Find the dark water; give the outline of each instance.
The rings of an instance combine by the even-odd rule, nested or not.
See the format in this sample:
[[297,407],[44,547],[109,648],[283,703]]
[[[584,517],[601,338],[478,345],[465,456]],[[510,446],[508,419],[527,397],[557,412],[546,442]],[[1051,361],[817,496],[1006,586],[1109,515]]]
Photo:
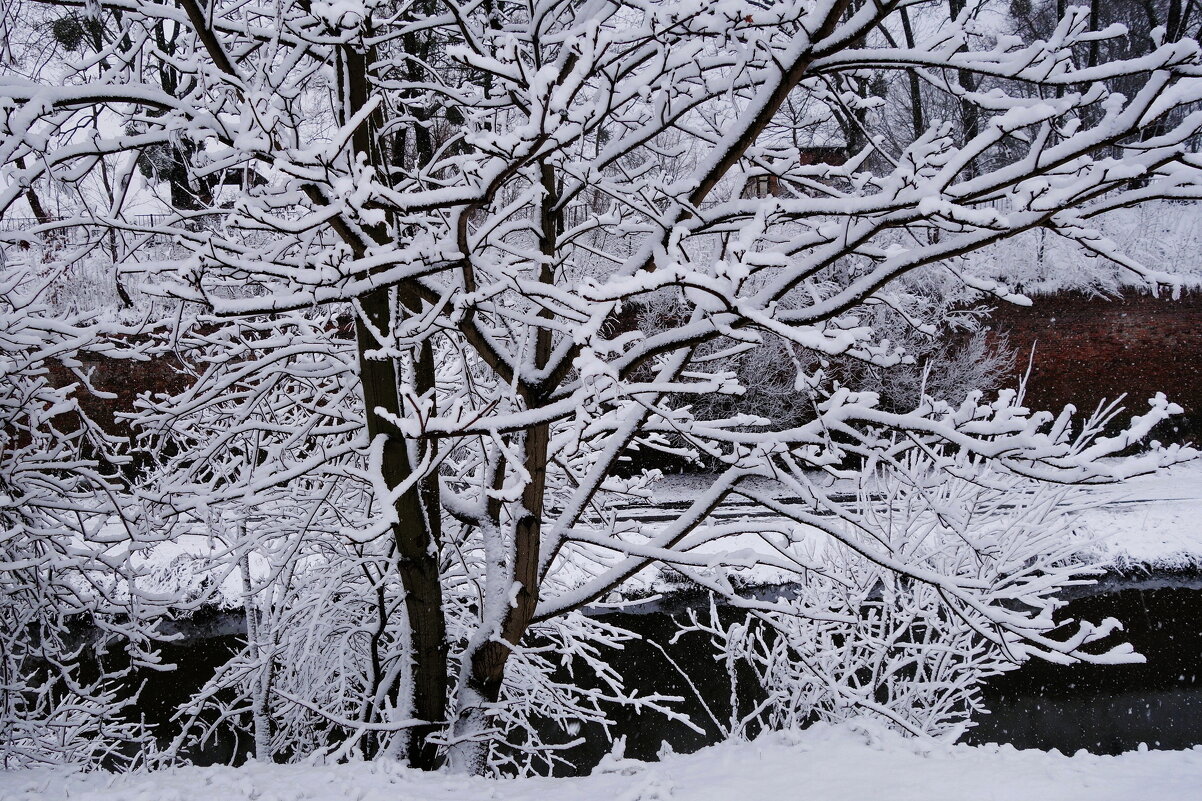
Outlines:
[[[1139,665],[1060,665],[1034,660],[988,681],[983,692],[990,714],[979,716],[964,741],[971,743],[1000,742],[1020,747],[1113,754],[1138,748],[1180,749],[1202,743],[1202,574],[1111,576],[1062,608],[1059,619],[1101,619],[1114,616],[1125,623],[1125,637],[1148,661]],[[678,630],[673,619],[684,607],[704,602],[703,596],[684,593],[634,611],[597,613],[609,622],[644,636],[611,653],[610,664],[640,693],[681,696],[680,708],[703,730],[699,731],[655,713],[614,706],[608,710],[615,724],[608,733],[595,726],[579,732],[587,741],[562,755],[580,772],[587,772],[611,747],[611,736],[624,736],[626,756],[653,760],[665,744],[676,752],[691,752],[720,740],[735,702],[744,713],[758,701],[756,686],[747,673],[737,673],[733,681],[724,663],[715,659],[706,634],[688,633],[671,642]],[[208,613],[181,625],[186,641],[164,645],[163,659],[179,666],[173,673],[147,673],[137,709],[147,721],[161,723],[164,737],[169,735],[169,717],[237,647],[243,623],[237,613]],[[192,749],[188,755],[201,765],[237,761],[249,754],[250,743],[226,731],[210,742]]]
[[[161,746],[169,745],[177,729],[171,718],[211,676],[240,649],[245,637],[245,622],[241,612],[212,610],[202,610],[168,628],[165,633],[182,635],[182,639],[162,643],[158,646],[162,663],[176,665],[172,671],[141,671],[136,678],[141,688],[135,710],[147,722],[155,725]],[[199,765],[241,763],[253,753],[253,744],[248,737],[226,728],[214,733],[210,739],[185,749],[181,756]]]
[[982,715],[965,739],[969,743],[1002,742],[1025,748],[1057,749],[1070,753],[1081,749],[1100,754],[1113,754],[1134,749],[1145,743],[1149,748],[1180,749],[1202,744],[1202,591],[1192,586],[1165,586],[1164,578],[1153,578],[1143,586],[1078,598],[1065,607],[1064,615],[1096,621],[1113,616],[1124,622],[1124,636],[1148,661],[1138,665],[1084,665],[1062,666],[1034,660],[1009,673],[990,679],[983,692],[990,715]]

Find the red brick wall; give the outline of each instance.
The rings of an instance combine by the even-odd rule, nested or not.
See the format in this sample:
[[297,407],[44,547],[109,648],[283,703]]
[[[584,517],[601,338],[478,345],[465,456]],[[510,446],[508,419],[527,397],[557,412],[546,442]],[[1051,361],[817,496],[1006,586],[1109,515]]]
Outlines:
[[[154,359],[142,361],[97,357],[83,360],[83,370],[91,375],[92,385],[99,391],[114,394],[116,398],[103,398],[95,396],[82,387],[77,390],[76,396],[82,408],[94,421],[108,432],[125,436],[129,427],[115,418],[117,413],[127,413],[134,410],[134,400],[142,393],[174,393],[182,391],[187,385],[188,377],[181,373],[174,359]],[[50,364],[51,381],[58,386],[79,382],[74,373],[58,364]]]
[[1126,408],[1134,414],[1147,410],[1146,400],[1159,390],[1185,409],[1185,416],[1174,424],[1165,424],[1154,433],[1163,441],[1202,441],[1202,293],[1186,293],[1180,299],[1129,292],[1117,298],[1100,298],[1076,294],[1036,297],[1032,307],[1003,306],[995,310],[990,327],[1008,335],[1010,345],[1016,348],[1016,373],[1025,370],[1030,349],[1035,346],[1034,368],[1028,386],[1028,406],[1055,410],[1070,402],[1083,411],[1091,411],[1100,400],[1127,393]]
[[[1100,400],[1127,393],[1126,408],[1136,414],[1146,410],[1146,399],[1160,390],[1187,411],[1177,423],[1160,428],[1155,435],[1164,442],[1181,441],[1202,442],[1202,293],[1185,294],[1179,299],[1132,293],[1111,299],[1072,294],[1037,297],[1032,307],[1002,306],[996,309],[989,325],[992,330],[1005,333],[1016,352],[1015,375],[1025,370],[1031,347],[1035,346],[1034,368],[1028,386],[1028,406],[1057,410],[1070,402],[1083,411],[1091,411]],[[100,425],[119,433],[123,427],[114,424],[113,412],[131,410],[138,392],[182,391],[188,379],[169,361],[137,362],[99,359],[91,364],[97,388],[118,394],[117,400],[101,400],[81,392],[81,403]],[[58,382],[73,380],[65,370],[53,370]]]

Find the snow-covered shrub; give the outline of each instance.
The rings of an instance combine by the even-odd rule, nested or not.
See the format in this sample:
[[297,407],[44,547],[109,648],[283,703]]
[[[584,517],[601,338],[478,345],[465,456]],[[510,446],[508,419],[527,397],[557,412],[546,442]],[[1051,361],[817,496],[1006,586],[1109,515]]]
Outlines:
[[[753,612],[787,611],[738,595],[741,579],[758,569],[837,576],[838,569],[793,549],[788,520],[910,580],[931,586],[998,647],[1068,659],[1096,659],[1082,647],[1106,625],[1050,637],[1051,618],[1009,610],[1006,584],[988,584],[949,561],[857,533],[870,519],[811,476],[845,476],[866,462],[900,463],[910,451],[993,461],[1002,472],[1066,482],[1116,479],[1190,456],[1173,449],[1121,466],[1105,462],[1174,410],[1164,399],[1115,440],[1078,448],[1063,417],[948,389],[936,400],[873,378],[913,360],[878,314],[883,304],[930,337],[943,321],[929,312],[963,291],[1019,303],[1005,258],[994,272],[965,257],[1041,231],[1115,262],[1152,284],[1183,282],[1123,253],[1088,221],[1137,203],[1202,197],[1196,106],[1202,51],[1195,40],[1158,41],[1145,57],[1082,67],[1075,54],[1122,33],[1091,28],[1086,9],[1070,5],[1047,40],[1005,36],[931,2],[932,24],[895,36],[910,5],[782,0],[506,3],[227,1],[88,0],[86,12],[105,34],[61,60],[22,17],[20,53],[6,54],[0,77],[0,215],[34,215],[27,231],[0,231],[0,242],[82,241],[49,257],[54,273],[106,249],[108,263],[186,308],[153,314],[194,375],[189,389],[148,403],[133,419],[157,468],[135,492],[160,536],[205,538],[215,587],[241,572],[252,627],[246,651],[198,698],[222,719],[250,716],[264,755],[400,753],[416,768],[483,764],[478,734],[522,726],[523,710],[580,710],[588,699],[554,700],[539,635],[587,661],[583,640],[618,641],[572,617],[588,604],[625,593],[647,570],[669,569]],[[654,472],[618,478],[620,459],[636,444],[696,450],[714,466],[712,480],[658,522],[622,518],[618,502],[649,498]],[[703,404],[749,386],[725,360],[775,339],[790,343],[786,361],[807,416],[707,415]],[[924,82],[961,120],[917,122],[890,142],[860,130],[892,74]],[[616,332],[623,307],[662,293],[685,309],[663,328]],[[779,522],[727,519],[723,507],[742,498]],[[826,370],[833,356],[859,361],[870,373],[840,379]],[[842,131],[848,148],[836,165],[812,157]],[[784,503],[756,488],[775,479],[805,501]],[[843,604],[872,602],[872,584]],[[927,615],[922,594],[902,614]],[[1111,91],[1120,77],[1139,91]],[[161,217],[137,218],[148,203]]]
[[[135,511],[123,503],[116,471],[121,443],[95,425],[79,407],[77,394],[90,388],[80,357],[89,352],[136,356],[101,336],[123,333],[100,320],[65,314],[41,302],[42,276],[35,277],[10,261],[0,269],[0,766],[7,768],[49,762],[93,764],[136,759],[146,740],[136,717],[124,716],[137,695],[119,682],[133,666],[157,666],[157,659],[149,648],[154,631],[155,599],[139,594],[130,557],[140,531]],[[70,384],[51,378],[52,366],[73,376]]]
[[[942,446],[870,465],[855,486],[856,502],[821,522],[839,535],[833,538],[814,529],[791,540],[780,536],[780,548],[813,565],[782,593],[775,609],[758,610],[724,626],[714,605],[707,616],[693,611],[683,631],[704,631],[731,668],[742,662],[754,670],[767,698],[730,724],[732,733],[746,732],[749,725],[791,729],[817,720],[836,721],[863,716],[876,717],[900,731],[916,735],[959,736],[981,708],[980,682],[1035,655],[1066,662],[1081,659],[1020,642],[1006,630],[1030,632],[1036,641],[1054,627],[1059,592],[1088,580],[1098,572],[1082,556],[1090,546],[1071,526],[1078,490],[1050,485],[994,467],[976,457]],[[1087,648],[1090,661],[1139,661],[1128,646],[1112,643],[1108,648]],[[1074,643],[1086,646],[1119,628],[1117,621],[1107,620],[1072,637]]]

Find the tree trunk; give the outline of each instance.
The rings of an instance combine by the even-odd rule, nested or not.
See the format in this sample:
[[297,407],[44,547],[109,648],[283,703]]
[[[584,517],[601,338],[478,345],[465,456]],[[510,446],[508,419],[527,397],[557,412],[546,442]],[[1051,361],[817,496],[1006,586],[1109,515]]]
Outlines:
[[[923,112],[920,81],[916,71],[912,69],[907,71],[911,100],[912,122],[915,140],[925,132],[924,114]],[[901,20],[906,47],[911,49],[915,48],[915,40],[907,8],[903,7],[900,11]]]
[[[440,571],[441,506],[437,472],[420,478],[395,500],[392,533],[408,621],[409,651],[412,657],[412,715],[428,723],[411,728],[406,753],[410,767],[431,771],[441,766],[438,746],[429,740],[445,726],[448,689],[447,645]],[[372,290],[358,298],[361,313],[356,316],[356,336],[368,434],[372,440],[384,436],[381,470],[385,485],[392,490],[406,482],[413,473],[409,443],[401,430],[391,420],[404,417],[399,390],[399,375],[395,358],[369,359],[366,353],[381,346],[372,329],[388,336],[394,312],[420,312],[420,303],[404,285],[395,288],[396,296],[387,288]],[[339,62],[343,98],[343,123],[367,104],[371,87],[367,69],[375,55],[346,44]],[[353,152],[386,172],[388,160],[377,137],[380,121],[378,113],[354,130],[351,141]],[[415,387],[419,394],[433,393],[436,379],[432,346],[427,340],[419,346],[413,361]],[[377,244],[396,234],[384,225],[370,225],[363,228]],[[389,688],[388,694],[395,696],[396,688]]]
[[[445,719],[448,682],[447,647],[439,566],[439,544],[436,537],[439,508],[426,506],[438,498],[431,498],[431,479],[417,481],[395,501],[396,522],[391,530],[398,556],[397,565],[405,597],[412,657],[412,706],[415,717],[430,722],[412,729],[407,754],[410,766],[431,771],[439,766],[438,748],[428,738],[442,728]],[[374,290],[360,300],[364,316],[356,319],[359,359],[369,435],[373,440],[382,434],[385,438],[381,470],[387,487],[394,488],[408,480],[412,473],[408,446],[402,432],[381,411],[398,418],[402,415],[395,362],[391,359],[369,359],[366,352],[379,346],[367,324],[379,330],[388,330],[390,301],[388,289]],[[420,383],[432,381],[433,362],[424,356],[415,361]]]
[[[980,133],[979,114],[978,106],[962,97],[959,102],[964,142],[968,142],[975,138]],[[962,90],[967,93],[976,91],[976,84],[972,75],[968,70],[957,69],[957,80]],[[949,9],[952,19],[957,19],[966,6],[964,0],[949,0]],[[972,178],[978,173],[975,158],[965,166],[965,178]],[[967,43],[961,47],[959,52],[964,52],[968,50]]]
[[[254,679],[255,685],[252,692],[252,721],[256,760],[263,762],[272,762],[273,758],[270,745],[270,721],[267,696],[269,665],[260,665],[260,671]],[[259,608],[253,596],[250,569],[249,552],[242,554],[240,561],[242,577],[244,612],[246,619],[248,650],[251,661],[257,663],[261,660],[259,618]],[[245,521],[239,523],[240,542],[245,542]]]
[[[513,647],[518,645],[533,620],[539,598],[539,565],[550,437],[550,424],[533,425],[524,432],[523,465],[529,477],[521,495],[522,513],[515,525],[513,558],[509,585],[516,587],[513,600],[501,624],[499,637],[481,643],[470,659],[470,676],[466,684],[467,697],[460,700],[461,717],[466,715],[469,726],[482,721],[480,705],[498,701],[503,684],[505,667]],[[545,162],[540,169],[543,194],[540,211],[540,251],[543,257],[539,279],[544,285],[554,282],[554,262],[558,236],[562,231],[562,214],[558,207],[558,193],[553,169]],[[540,325],[535,332],[532,365],[536,371],[545,368],[550,358],[553,343],[550,328]],[[466,759],[470,764],[459,766],[471,770],[477,770],[483,753],[474,753]],[[545,308],[536,315],[542,319],[551,319],[551,313]],[[533,409],[541,399],[535,395],[527,401]]]

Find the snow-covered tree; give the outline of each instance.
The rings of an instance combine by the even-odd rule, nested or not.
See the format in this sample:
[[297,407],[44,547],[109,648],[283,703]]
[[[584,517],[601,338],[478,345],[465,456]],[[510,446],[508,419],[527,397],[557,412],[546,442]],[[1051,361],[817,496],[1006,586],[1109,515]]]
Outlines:
[[139,350],[127,341],[132,332],[108,321],[60,313],[40,299],[52,277],[6,268],[0,281],[0,764],[6,768],[49,762],[97,763],[108,758],[114,765],[139,753],[118,744],[143,746],[144,732],[136,716],[124,716],[134,696],[121,682],[134,667],[159,667],[150,642],[162,605],[138,589],[135,550],[146,545],[136,511],[121,492],[120,467],[126,460],[120,441],[97,426],[81,408],[78,397],[91,387],[84,359],[101,355],[134,358]]
[[[554,753],[528,717],[588,718],[601,700],[624,700],[595,647],[624,637],[579,614],[662,565],[756,615],[827,621],[835,614],[820,593],[772,603],[739,596],[735,575],[761,567],[802,577],[821,569],[805,546],[816,530],[862,561],[931,591],[909,597],[926,620],[959,619],[982,647],[1069,661],[1119,658],[1084,647],[1113,628],[1086,624],[1056,640],[1047,583],[1061,581],[1008,549],[1005,526],[968,545],[969,561],[878,536],[879,516],[848,513],[828,483],[872,463],[904,468],[911,454],[927,454],[931,473],[969,481],[983,459],[1002,474],[1059,482],[1107,481],[1189,456],[1173,448],[1123,462],[1102,461],[1133,444],[1175,408],[1162,397],[1121,436],[1100,440],[1063,415],[1026,410],[1015,396],[920,399],[911,409],[882,408],[877,394],[836,382],[821,360],[836,355],[889,371],[910,358],[871,323],[882,304],[920,332],[934,333],[905,284],[923,272],[942,271],[973,292],[1022,303],[1005,285],[975,273],[971,253],[1039,228],[1160,284],[1175,280],[1131,258],[1089,226],[1092,216],[1154,199],[1198,197],[1199,44],[1166,40],[1141,57],[1083,66],[1073,54],[1122,30],[1092,31],[1087,11],[1073,6],[1043,41],[990,31],[974,5],[840,0],[484,0],[289,0],[268,4],[230,0],[91,0],[81,6],[24,1],[70,18],[85,34],[55,63],[10,61],[0,74],[0,213],[21,214],[36,187],[55,187],[65,212],[5,239],[27,241],[62,231],[90,243],[121,235],[110,255],[129,279],[185,302],[162,344],[195,376],[182,396],[149,399],[132,419],[163,467],[139,491],[163,527],[212,536],[215,566],[246,577],[254,646],[225,673],[294,755],[320,750],[406,755],[412,765],[481,764],[484,744],[516,725],[509,747]],[[615,515],[614,503],[649,495],[656,473],[620,478],[619,463],[636,447],[703,454],[721,469],[670,523],[642,524]],[[769,340],[785,343],[802,416],[698,415],[689,399],[743,392],[729,361]],[[960,125],[929,118],[915,136],[838,138],[878,103],[876,75],[912,77],[960,111]],[[552,680],[550,652],[594,669],[608,690],[569,689]],[[650,298],[669,298],[682,309],[666,325],[622,324],[623,307]],[[714,511],[740,496],[777,519],[714,520]],[[838,165],[814,157],[831,144],[854,147]],[[756,487],[764,478],[789,487],[788,503]],[[1120,78],[1140,88],[1127,97],[1109,89]],[[936,508],[933,524],[966,536]],[[920,11],[940,24],[902,25]]]

